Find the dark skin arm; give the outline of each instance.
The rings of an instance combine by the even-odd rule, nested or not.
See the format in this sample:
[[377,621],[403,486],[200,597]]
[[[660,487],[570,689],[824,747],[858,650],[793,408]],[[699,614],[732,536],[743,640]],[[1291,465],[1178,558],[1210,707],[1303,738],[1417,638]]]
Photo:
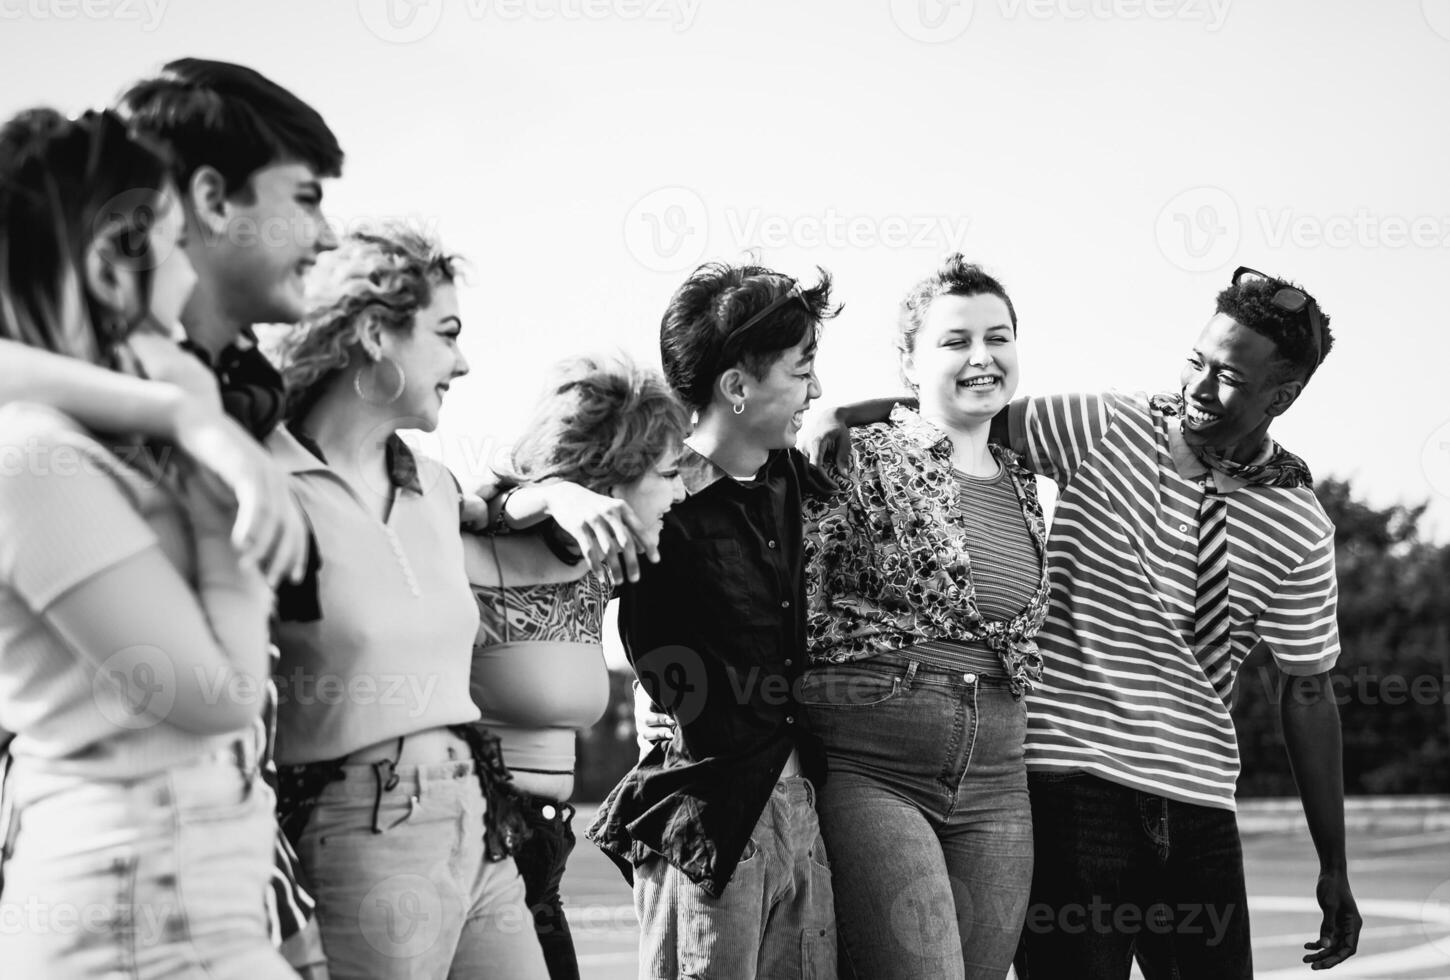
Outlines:
[[1286,676],[1280,690],[1280,713],[1288,756],[1320,864],[1316,896],[1323,913],[1319,940],[1304,944],[1311,952],[1302,959],[1315,970],[1330,969],[1356,953],[1362,922],[1348,879],[1343,794],[1341,723],[1328,672],[1309,676]]

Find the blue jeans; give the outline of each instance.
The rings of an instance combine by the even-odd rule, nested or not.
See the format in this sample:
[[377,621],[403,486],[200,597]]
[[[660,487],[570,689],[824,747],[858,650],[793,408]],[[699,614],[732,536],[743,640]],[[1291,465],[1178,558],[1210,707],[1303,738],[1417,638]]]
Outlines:
[[1088,774],[1076,773],[1035,773],[1029,778],[1038,858],[1018,971],[1023,980],[1127,980],[1135,954],[1148,980],[1232,980],[1253,976],[1242,850],[1233,812],[1178,802],[1125,787]]
[[203,976],[225,980],[296,980],[296,975],[272,945],[264,908],[276,831],[271,792],[252,767],[229,749],[139,780],[113,781],[29,773],[18,759],[5,791],[14,810],[0,911],[0,968],[7,977],[123,978],[141,980]]
[[639,978],[646,980],[834,980],[836,973],[836,934],[832,911],[831,876],[820,834],[813,787],[804,776],[781,778],[752,832],[741,861],[719,898],[714,898],[663,858],[653,857],[635,868],[634,897],[641,926]]
[[989,978],[1001,980],[1011,962],[1027,906],[1033,859],[1033,841],[1023,753],[1025,707],[1012,697],[1006,682],[927,666],[895,654],[849,664],[812,667],[803,678],[799,699],[828,752],[828,777],[821,795],[820,818],[832,865],[843,974],[864,980]]

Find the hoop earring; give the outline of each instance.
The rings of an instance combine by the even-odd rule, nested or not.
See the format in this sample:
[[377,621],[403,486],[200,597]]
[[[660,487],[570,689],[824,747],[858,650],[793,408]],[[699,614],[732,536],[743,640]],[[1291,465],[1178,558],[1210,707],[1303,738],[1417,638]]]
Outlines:
[[[360,370],[354,376],[353,386],[358,397],[367,404],[378,406],[390,405],[402,395],[406,387],[406,378],[402,367],[386,355],[381,355],[379,360]],[[378,368],[386,362],[397,373],[396,388],[389,394],[379,394],[376,375]],[[363,380],[365,372],[371,375],[370,384],[365,386]]]
[[745,408],[745,402],[743,401],[734,405],[732,410],[734,415],[743,415]]

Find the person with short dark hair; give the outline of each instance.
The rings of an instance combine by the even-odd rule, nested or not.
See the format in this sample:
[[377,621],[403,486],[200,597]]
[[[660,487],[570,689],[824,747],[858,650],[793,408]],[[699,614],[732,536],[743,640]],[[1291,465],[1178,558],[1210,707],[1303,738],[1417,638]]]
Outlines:
[[806,501],[810,660],[798,697],[825,745],[830,776],[820,796],[820,822],[830,854],[844,973],[870,978],[1002,978],[1012,961],[1028,902],[1032,863],[1032,822],[1023,752],[1027,695],[1041,675],[1041,658],[1032,640],[1046,615],[1045,528],[1034,479],[1013,452],[988,442],[992,417],[1010,402],[1019,380],[1016,313],[1001,283],[956,253],[910,290],[901,307],[896,336],[903,378],[919,398],[920,411],[898,406],[887,421],[858,430],[849,462],[829,468],[844,490],[830,499]]
[[670,710],[678,727],[669,743],[655,744],[607,797],[587,835],[617,862],[632,883],[641,926],[640,977],[720,976],[740,980],[834,975],[836,942],[829,868],[814,809],[816,788],[824,776],[821,748],[792,693],[804,667],[806,630],[801,499],[833,491],[834,485],[792,448],[807,408],[820,394],[814,363],[821,323],[837,313],[826,272],[810,287],[763,266],[709,263],[697,269],[671,298],[661,323],[661,351],[666,377],[699,419],[680,464],[688,496],[667,514],[660,537],[660,561],[623,589],[620,614],[621,639],[643,687],[656,706]]

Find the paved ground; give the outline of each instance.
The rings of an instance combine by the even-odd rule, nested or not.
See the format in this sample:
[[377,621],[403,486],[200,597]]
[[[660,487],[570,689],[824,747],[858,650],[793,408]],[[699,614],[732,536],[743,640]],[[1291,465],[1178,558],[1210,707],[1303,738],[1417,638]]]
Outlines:
[[[1450,976],[1450,831],[1389,836],[1358,835],[1352,842],[1351,879],[1366,922],[1359,955],[1329,973],[1313,973],[1300,963],[1303,943],[1317,937],[1319,916],[1313,899],[1316,867],[1311,844],[1301,836],[1278,833],[1254,836],[1245,840],[1255,944],[1257,980],[1286,980],[1293,977],[1374,978],[1381,980],[1447,980]],[[593,845],[581,841],[566,875],[563,891],[580,956],[583,980],[631,980],[635,977],[637,930],[629,892],[621,876]],[[576,820],[581,831],[593,814],[584,809]]]

